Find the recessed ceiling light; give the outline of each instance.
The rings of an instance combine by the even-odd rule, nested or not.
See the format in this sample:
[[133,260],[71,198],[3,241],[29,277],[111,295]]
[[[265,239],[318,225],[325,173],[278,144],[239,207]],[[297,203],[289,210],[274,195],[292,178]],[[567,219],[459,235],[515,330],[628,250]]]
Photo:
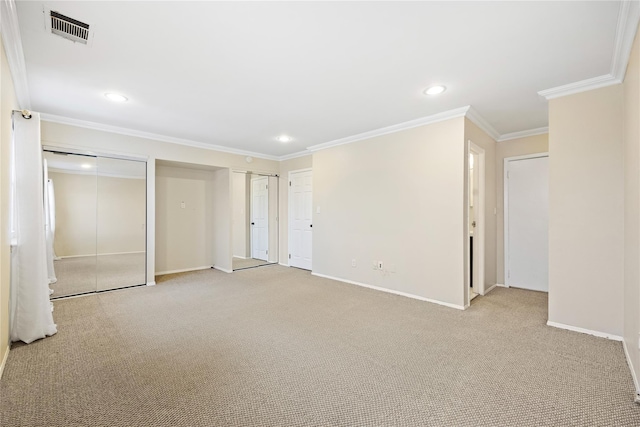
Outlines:
[[122,95],[114,93],[106,93],[105,96],[106,97],[112,101],[117,102],[125,102],[129,99],[128,98]]
[[286,135],[280,135],[282,136],[278,136],[277,139],[278,141],[283,143],[287,143],[292,141],[292,138]]
[[83,164],[80,166],[84,169],[90,169],[91,167],[91,165],[89,164],[85,164],[87,163]]
[[437,86],[432,86],[424,90],[424,94],[429,95],[435,95],[443,93],[446,89],[446,87],[441,85],[435,85]]

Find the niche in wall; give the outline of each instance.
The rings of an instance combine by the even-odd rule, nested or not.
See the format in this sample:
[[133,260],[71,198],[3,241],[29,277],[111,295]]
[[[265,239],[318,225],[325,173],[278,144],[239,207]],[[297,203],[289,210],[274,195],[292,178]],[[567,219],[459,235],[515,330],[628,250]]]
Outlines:
[[230,169],[194,164],[156,160],[156,274],[159,275],[214,267],[224,271],[231,271],[230,213]]

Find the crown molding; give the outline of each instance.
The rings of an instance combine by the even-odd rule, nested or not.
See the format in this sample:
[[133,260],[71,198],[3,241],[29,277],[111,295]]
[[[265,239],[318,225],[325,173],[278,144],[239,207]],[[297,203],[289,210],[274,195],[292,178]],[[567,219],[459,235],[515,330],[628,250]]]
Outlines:
[[470,106],[466,114],[466,117],[475,124],[492,138],[497,141],[500,135],[491,124],[490,124],[478,113],[476,109]]
[[539,95],[549,100],[574,94],[601,88],[621,83],[621,80],[618,79],[611,74],[608,74],[592,78],[544,90],[538,92]]
[[548,125],[544,127],[509,133],[500,135],[500,137],[495,141],[500,142],[507,141],[536,135],[547,134],[549,131]]
[[291,154],[285,155],[278,157],[278,161],[283,161],[302,157],[311,155],[312,153],[307,150],[303,151],[297,152]]
[[465,117],[471,106],[463,107],[420,118],[397,124],[361,133],[347,137],[307,147],[307,150],[313,152],[329,148],[384,135],[418,127],[460,117]]
[[640,19],[640,2],[637,0],[621,0],[618,16],[614,46],[614,51],[610,71],[608,74],[599,76],[544,90],[537,93],[548,100],[622,83],[625,75],[633,43]]
[[611,74],[613,76],[621,82],[624,80],[631,51],[640,18],[640,2],[636,0],[630,1],[621,1],[620,10],[617,23],[614,54],[612,59]]
[[103,124],[60,116],[44,113],[40,113],[41,120],[44,121],[95,130],[142,138],[209,150],[238,155],[247,156],[269,160],[279,161],[281,159],[277,156],[269,155],[248,151],[230,148],[228,147],[168,136],[109,125]]
[[17,101],[20,109],[31,109],[30,97],[27,78],[26,68],[16,8],[14,0],[2,0],[0,3],[0,33],[1,33],[9,67],[13,81]]

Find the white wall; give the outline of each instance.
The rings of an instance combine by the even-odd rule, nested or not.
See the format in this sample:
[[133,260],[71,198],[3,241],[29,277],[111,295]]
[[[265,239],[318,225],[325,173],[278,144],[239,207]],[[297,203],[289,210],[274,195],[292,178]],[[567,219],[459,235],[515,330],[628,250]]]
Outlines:
[[[158,165],[156,171],[156,275],[171,271],[210,267],[213,266],[214,238],[214,172],[210,171]],[[184,202],[185,209],[181,207]]]
[[504,285],[504,188],[504,159],[510,157],[547,152],[549,151],[548,142],[548,134],[543,134],[506,141],[496,143],[496,166],[495,170],[496,200],[496,282]]
[[549,294],[549,321],[561,324],[619,336],[623,334],[624,180],[622,125],[623,109],[622,84],[550,100],[549,105]]
[[[640,352],[638,345],[640,330],[640,119],[640,37],[637,33],[632,51],[623,87],[624,93],[624,164],[625,196],[624,225],[625,233],[624,243],[625,251],[624,274],[624,342],[629,358],[630,366],[636,378],[640,378]],[[640,392],[637,382],[635,391]]]
[[[463,269],[464,215],[465,205],[463,195],[465,172],[464,118],[459,118],[314,152],[313,159],[314,186],[313,191],[313,206],[321,208],[320,214],[314,208],[313,273],[350,280],[410,294],[461,307],[465,305]],[[372,260],[384,261],[384,271],[372,270]],[[357,260],[357,267],[351,267],[352,258]]]

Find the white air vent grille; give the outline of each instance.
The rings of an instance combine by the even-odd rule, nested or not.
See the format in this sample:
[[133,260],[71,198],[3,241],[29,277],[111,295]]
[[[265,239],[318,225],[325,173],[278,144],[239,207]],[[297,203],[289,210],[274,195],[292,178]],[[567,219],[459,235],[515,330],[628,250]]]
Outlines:
[[71,18],[70,18],[55,11],[50,11],[51,25],[51,32],[65,38],[78,43],[87,44],[89,37],[89,25]]

